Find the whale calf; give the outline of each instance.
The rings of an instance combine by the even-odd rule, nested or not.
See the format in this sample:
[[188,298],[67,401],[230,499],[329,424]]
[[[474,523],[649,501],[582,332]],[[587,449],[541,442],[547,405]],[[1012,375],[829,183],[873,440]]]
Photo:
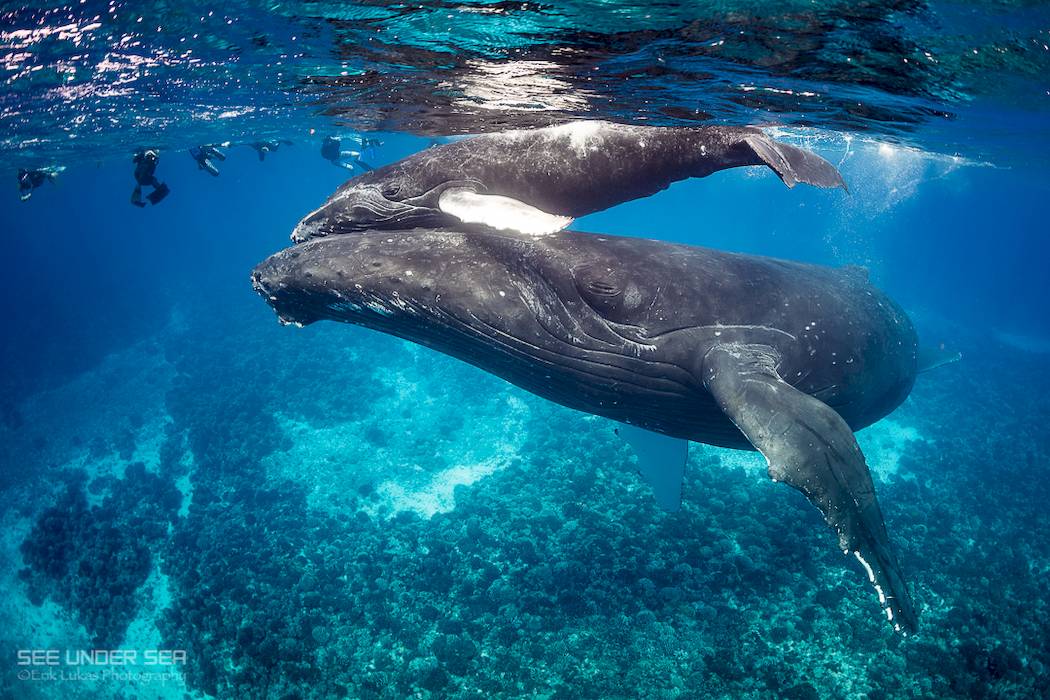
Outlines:
[[565,228],[575,218],[663,190],[674,182],[740,166],[768,165],[790,188],[800,182],[822,187],[846,187],[836,168],[815,154],[771,139],[758,129],[743,127],[665,127],[629,125],[598,121],[577,121],[557,126],[480,135],[429,148],[404,159],[348,180],[319,208],[303,218],[291,234],[295,242],[333,234],[418,227],[459,227],[470,224],[537,235]]
[[759,451],[767,458],[770,476],[803,492],[837,533],[840,548],[862,566],[895,630],[914,630],[917,617],[884,524],[868,468],[852,432],[885,417],[909,395],[917,372],[917,337],[908,316],[856,269],[836,269],[650,240],[562,231],[537,238],[494,231],[418,229],[321,238],[278,252],[253,269],[252,284],[284,322],[303,325],[326,319],[358,324],[416,342],[466,361],[559,404],[617,421],[639,456],[639,469],[666,509],[679,505],[687,441]]

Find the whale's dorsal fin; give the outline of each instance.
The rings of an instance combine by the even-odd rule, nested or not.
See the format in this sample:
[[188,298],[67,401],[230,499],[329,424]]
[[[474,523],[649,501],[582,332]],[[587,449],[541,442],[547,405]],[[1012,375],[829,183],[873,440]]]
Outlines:
[[439,197],[438,206],[441,211],[466,223],[482,224],[498,230],[514,231],[531,235],[544,235],[560,231],[572,223],[574,218],[552,214],[515,199],[501,195],[481,194],[469,188],[455,187],[444,190]]
[[826,188],[834,188],[839,187],[848,192],[848,188],[837,169],[830,163],[816,154],[769,138],[764,135],[753,135],[745,138],[744,142],[750,147],[759,160],[773,170],[790,189],[800,182]]
[[917,622],[910,596],[889,541],[867,464],[848,425],[831,407],[785,382],[776,371],[777,357],[769,346],[731,343],[714,346],[704,357],[700,369],[703,382],[725,414],[766,458],[770,476],[801,491],[839,535],[840,548],[859,560],[879,595],[880,603],[896,630],[913,630]]
[[616,431],[633,449],[638,459],[638,471],[645,481],[651,486],[658,505],[666,511],[677,511],[680,507],[683,475],[688,451],[688,441],[664,435],[630,425],[625,424],[617,427]]

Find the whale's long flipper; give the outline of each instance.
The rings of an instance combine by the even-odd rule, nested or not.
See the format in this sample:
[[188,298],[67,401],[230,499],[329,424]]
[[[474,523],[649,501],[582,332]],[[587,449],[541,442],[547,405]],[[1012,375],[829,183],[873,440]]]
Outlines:
[[937,346],[921,345],[919,347],[917,359],[918,369],[919,373],[926,372],[962,360],[962,353],[954,349],[946,348],[943,344]]
[[816,154],[781,142],[775,141],[763,135],[752,135],[743,140],[749,146],[760,161],[772,169],[790,189],[800,182],[826,188],[840,187],[848,192],[848,188],[837,169],[830,163]]
[[572,217],[551,214],[531,205],[509,197],[499,195],[481,194],[466,188],[448,188],[439,196],[438,205],[441,211],[466,223],[482,224],[495,229],[511,231],[533,235],[544,235],[560,231],[573,222]]
[[891,547],[866,462],[852,433],[845,421],[829,406],[789,385],[776,372],[777,357],[769,346],[742,344],[715,345],[705,356],[700,369],[704,383],[725,413],[767,460],[772,479],[785,482],[801,491],[821,512],[838,534],[841,548],[860,561],[876,590],[887,616],[897,630],[915,630],[916,616],[901,572]]

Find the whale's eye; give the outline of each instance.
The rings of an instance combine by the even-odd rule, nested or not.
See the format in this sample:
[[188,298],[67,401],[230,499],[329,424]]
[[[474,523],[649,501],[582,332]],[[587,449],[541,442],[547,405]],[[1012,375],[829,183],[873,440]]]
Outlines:
[[587,282],[586,285],[589,292],[596,295],[604,297],[614,297],[622,294],[622,290],[618,288],[612,281],[596,279]]
[[618,320],[623,312],[625,281],[625,275],[621,270],[601,263],[589,263],[579,267],[573,272],[577,288],[583,300],[596,311],[603,316],[612,320]]

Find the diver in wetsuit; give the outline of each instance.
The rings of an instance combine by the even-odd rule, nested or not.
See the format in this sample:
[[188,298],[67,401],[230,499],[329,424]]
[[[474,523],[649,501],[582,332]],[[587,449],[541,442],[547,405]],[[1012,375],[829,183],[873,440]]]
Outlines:
[[191,156],[197,163],[199,168],[206,171],[214,176],[218,176],[220,173],[213,160],[225,161],[226,156],[220,149],[220,147],[227,147],[229,143],[226,142],[218,144],[206,144],[191,148],[189,152]]
[[356,165],[366,171],[373,170],[372,166],[362,160],[362,152],[373,149],[382,145],[382,141],[372,138],[356,137],[352,140],[360,150],[342,150],[342,140],[334,136],[326,136],[322,143],[321,150],[322,157],[336,166],[352,170]]
[[143,149],[136,152],[132,160],[135,165],[134,176],[137,184],[133,191],[131,202],[135,206],[144,207],[145,203],[142,199],[142,186],[153,186],[153,190],[147,197],[150,203],[155,205],[165,198],[170,191],[167,185],[159,181],[154,174],[159,160],[159,155],[157,149]]
[[25,169],[19,169],[18,174],[19,197],[21,201],[28,201],[31,197],[33,190],[40,186],[47,181],[54,181],[58,173],[65,168],[57,167],[44,168],[31,170]]
[[266,140],[252,143],[251,146],[258,154],[259,160],[263,161],[267,153],[277,150],[281,144],[291,145],[292,141],[282,140]]

